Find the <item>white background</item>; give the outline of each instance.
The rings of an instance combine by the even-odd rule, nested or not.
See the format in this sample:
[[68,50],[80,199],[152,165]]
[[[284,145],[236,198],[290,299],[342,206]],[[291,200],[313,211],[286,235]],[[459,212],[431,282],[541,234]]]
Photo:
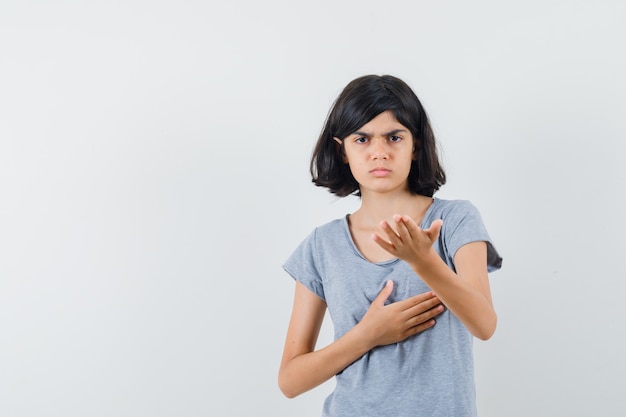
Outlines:
[[[426,107],[441,145],[449,180],[438,197],[469,199],[478,207],[504,261],[503,269],[490,277],[500,325],[491,341],[475,343],[479,411],[482,417],[623,415],[626,411],[624,326],[626,286],[623,268],[626,110],[626,7],[622,1],[309,1],[52,1],[5,1],[0,1],[0,416],[318,416],[331,382],[290,401],[281,395],[275,381],[292,301],[293,281],[280,269],[283,261],[312,228],[357,208],[357,199],[339,200],[311,184],[308,172],[309,155],[333,99],[352,78],[369,73],[398,75],[412,86]],[[325,325],[320,343],[328,343],[331,331]]]

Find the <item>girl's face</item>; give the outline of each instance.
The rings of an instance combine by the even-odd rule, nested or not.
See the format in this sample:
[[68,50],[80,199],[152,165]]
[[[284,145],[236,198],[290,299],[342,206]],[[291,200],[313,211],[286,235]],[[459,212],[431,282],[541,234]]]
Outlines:
[[334,138],[338,143],[343,143],[345,155],[344,162],[348,163],[352,174],[359,184],[361,195],[364,196],[368,193],[387,193],[395,191],[408,191],[408,178],[413,158],[414,140],[408,128],[398,122],[391,111],[385,111],[342,140]]

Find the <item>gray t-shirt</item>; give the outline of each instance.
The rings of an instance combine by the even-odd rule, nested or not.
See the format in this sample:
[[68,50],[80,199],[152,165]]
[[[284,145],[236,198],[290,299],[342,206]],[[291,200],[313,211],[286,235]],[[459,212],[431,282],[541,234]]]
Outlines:
[[[389,416],[476,417],[472,346],[473,337],[465,327],[453,314],[447,310],[436,318],[437,323],[433,328],[398,343],[374,348],[336,375],[336,387],[325,401],[323,411],[324,417],[346,417]],[[388,302],[395,302],[430,290],[405,261],[395,259],[378,263],[369,262],[359,252],[351,237],[346,216],[316,228],[298,247],[282,266],[287,272],[326,302],[334,327],[334,338],[339,338],[359,322],[388,279],[394,280],[394,290]],[[478,211],[470,202],[462,200],[442,200],[435,197],[419,227],[426,228],[436,219],[444,219],[439,239],[434,247],[443,260],[454,270],[453,259],[457,250],[465,244],[476,241],[486,241],[488,246],[488,271],[492,272],[500,268],[502,259],[494,248]]]

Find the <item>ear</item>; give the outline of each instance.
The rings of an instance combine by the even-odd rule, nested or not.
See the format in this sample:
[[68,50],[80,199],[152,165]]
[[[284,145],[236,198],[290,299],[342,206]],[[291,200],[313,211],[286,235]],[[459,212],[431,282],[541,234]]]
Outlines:
[[342,160],[346,165],[348,162],[347,157],[346,157],[344,149],[342,145],[343,145],[343,141],[339,138],[337,137],[333,137],[333,139],[338,145],[338,149],[341,154],[342,158]]

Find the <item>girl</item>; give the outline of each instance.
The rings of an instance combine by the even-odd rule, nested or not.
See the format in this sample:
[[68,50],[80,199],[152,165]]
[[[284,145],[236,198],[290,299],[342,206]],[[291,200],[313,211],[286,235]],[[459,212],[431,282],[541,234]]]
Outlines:
[[[492,244],[477,209],[469,201],[433,199],[433,194],[445,183],[446,177],[438,158],[435,139],[426,113],[417,97],[407,84],[395,77],[369,75],[355,79],[346,86],[333,105],[312,155],[311,172],[314,183],[341,197],[353,194],[360,197],[361,207],[353,213],[317,228],[298,246],[283,267],[296,280],[294,303],[279,372],[279,387],[287,397],[294,397],[336,377],[336,386],[323,405],[323,416],[355,417],[376,416],[418,416],[457,417],[476,416],[472,350],[473,336],[486,341],[495,331],[496,319],[487,274],[500,268],[502,260]],[[334,325],[334,341],[323,349],[314,349],[327,307]]]

